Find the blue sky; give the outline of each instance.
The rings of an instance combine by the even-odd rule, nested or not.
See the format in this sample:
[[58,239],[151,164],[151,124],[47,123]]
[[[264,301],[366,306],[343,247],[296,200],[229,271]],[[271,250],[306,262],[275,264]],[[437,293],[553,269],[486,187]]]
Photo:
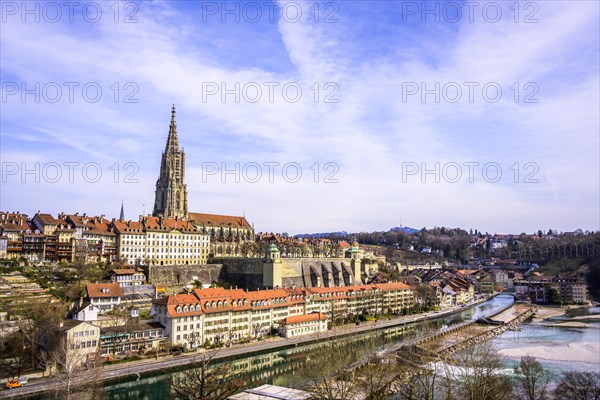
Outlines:
[[[91,2],[85,12],[78,7],[71,22],[63,2],[38,2],[39,22],[17,2],[2,3],[0,68],[2,73],[1,132],[2,183],[0,209],[8,211],[84,212],[117,217],[122,199],[129,219],[151,211],[160,159],[167,135],[171,104],[176,104],[179,139],[187,154],[187,180],[190,211],[246,215],[260,231],[296,232],[381,230],[401,224],[415,227],[456,226],[500,233],[545,230],[598,230],[600,226],[599,3],[592,1],[512,2],[478,2],[470,20],[468,6],[461,2],[342,1],[336,2],[250,2],[155,1],[134,3]],[[239,162],[239,176],[206,173],[210,167],[234,169]],[[232,93],[221,99],[221,84],[235,92],[238,83],[239,102]],[[23,87],[34,92],[38,82],[40,99],[22,92]],[[296,86],[303,90],[296,103],[290,101]],[[422,173],[423,167],[434,171],[438,162],[439,177]],[[268,163],[277,163],[271,183]],[[55,4],[61,5],[62,17],[55,19]],[[294,163],[284,180],[282,166]],[[255,180],[255,165],[261,166],[262,177]],[[292,88],[286,99],[281,91],[285,84]],[[297,166],[303,176],[293,183]],[[274,88],[274,99],[268,99],[269,85]],[[97,6],[103,7],[101,17],[93,13]],[[137,22],[123,23],[129,13]],[[95,103],[95,87],[102,91]],[[255,98],[257,85],[263,96]],[[422,98],[422,89],[433,91]],[[69,100],[69,84],[75,89]],[[499,167],[503,176],[494,179]]]

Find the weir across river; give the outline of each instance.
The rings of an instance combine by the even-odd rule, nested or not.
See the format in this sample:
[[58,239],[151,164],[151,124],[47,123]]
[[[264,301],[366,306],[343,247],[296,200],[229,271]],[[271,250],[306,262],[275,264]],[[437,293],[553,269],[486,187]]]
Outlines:
[[402,343],[395,350],[402,350],[402,348],[410,346],[414,349],[434,356],[441,359],[463,349],[484,341],[488,340],[501,334],[508,330],[514,329],[519,324],[534,314],[536,310],[535,306],[527,304],[512,304],[487,316],[480,318],[475,321],[467,321],[447,327],[442,327],[439,332],[427,336],[407,343]]

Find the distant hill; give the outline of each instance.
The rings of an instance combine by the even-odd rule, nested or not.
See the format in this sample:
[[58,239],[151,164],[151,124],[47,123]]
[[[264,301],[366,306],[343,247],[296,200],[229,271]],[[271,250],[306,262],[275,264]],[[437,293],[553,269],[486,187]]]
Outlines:
[[413,234],[418,232],[420,230],[408,227],[393,227],[395,228],[391,228],[388,232],[405,232],[409,234]]
[[349,235],[353,235],[345,231],[337,231],[339,232],[335,232],[313,233],[309,233],[297,234],[292,237],[297,238],[324,238],[328,237],[332,235],[340,237],[344,237]]
[[[359,233],[349,233],[345,231],[339,231],[337,232],[333,232],[311,233],[297,234],[292,237],[297,238],[324,238],[332,236],[339,237],[346,237],[356,235]],[[388,230],[388,232],[404,232],[410,234],[414,234],[420,230],[408,227],[395,227]]]

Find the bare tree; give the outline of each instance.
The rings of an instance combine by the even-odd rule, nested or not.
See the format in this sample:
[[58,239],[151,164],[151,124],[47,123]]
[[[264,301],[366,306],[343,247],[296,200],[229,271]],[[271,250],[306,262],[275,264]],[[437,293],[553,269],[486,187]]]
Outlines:
[[355,398],[358,392],[357,381],[354,376],[351,366],[357,359],[356,355],[348,349],[346,343],[339,343],[331,342],[319,348],[318,351],[307,357],[301,376],[303,381],[298,384],[299,388],[309,393],[309,400],[350,400]]
[[515,376],[514,379],[515,383],[514,388],[518,399],[531,400],[545,400],[549,398],[549,394],[548,385],[551,379],[551,373],[542,366],[534,357],[528,356],[524,356],[518,365],[514,367]]
[[557,386],[554,391],[555,400],[596,400],[600,399],[600,373],[596,372],[578,372],[570,371],[564,373]]
[[224,400],[242,389],[246,384],[246,380],[235,373],[231,363],[222,363],[218,364],[213,361],[216,353],[205,354],[196,358],[192,365],[193,367],[183,372],[172,374],[171,379],[171,390],[174,399],[181,400]]
[[500,372],[503,368],[504,360],[499,354],[495,345],[491,342],[484,342],[469,347],[455,354],[453,360],[456,366],[454,374],[451,378],[454,382],[454,391],[456,394],[456,398],[468,400],[500,400],[512,398],[512,386],[509,378]]
[[19,375],[25,368],[35,368],[41,360],[40,345],[40,339],[52,333],[52,330],[58,326],[60,321],[64,318],[66,310],[66,305],[58,303],[38,303],[32,304],[21,310],[15,319],[16,327],[16,331],[5,339],[9,341],[7,347],[13,355],[13,364],[10,368],[12,374]]
[[[84,349],[71,346],[68,345],[66,338],[58,338],[54,348],[46,355],[47,359],[47,364],[51,364],[54,368],[53,374],[59,382],[56,391],[56,398],[62,398],[66,400],[70,400],[76,391],[76,375],[85,368],[86,354]],[[89,384],[88,379],[84,383]]]
[[441,365],[435,362],[437,360],[431,355],[423,352],[419,352],[416,348],[404,348],[399,355],[399,361],[402,365],[403,369],[406,373],[401,385],[398,385],[396,392],[396,398],[400,400],[448,400],[452,399],[452,380],[447,378],[451,377],[451,370],[447,364]]
[[131,317],[130,312],[123,306],[114,308],[108,315],[110,318],[110,326],[105,328],[107,338],[104,340],[110,344],[111,352],[113,356],[119,352],[119,347],[127,342],[132,338],[135,331],[139,329],[140,325],[138,318]]
[[395,363],[391,363],[389,359],[379,359],[373,356],[363,365],[356,371],[357,387],[365,400],[385,400],[395,393],[396,384],[400,382],[404,374],[403,368]]

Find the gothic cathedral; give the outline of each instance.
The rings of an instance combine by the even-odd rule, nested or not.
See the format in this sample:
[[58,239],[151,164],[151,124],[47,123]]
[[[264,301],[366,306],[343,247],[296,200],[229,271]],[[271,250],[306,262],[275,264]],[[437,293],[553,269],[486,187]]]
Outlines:
[[187,185],[185,183],[185,152],[179,147],[175,114],[175,106],[173,105],[168,137],[165,149],[162,155],[160,173],[156,185],[154,209],[153,216],[161,216],[167,218],[188,219]]

